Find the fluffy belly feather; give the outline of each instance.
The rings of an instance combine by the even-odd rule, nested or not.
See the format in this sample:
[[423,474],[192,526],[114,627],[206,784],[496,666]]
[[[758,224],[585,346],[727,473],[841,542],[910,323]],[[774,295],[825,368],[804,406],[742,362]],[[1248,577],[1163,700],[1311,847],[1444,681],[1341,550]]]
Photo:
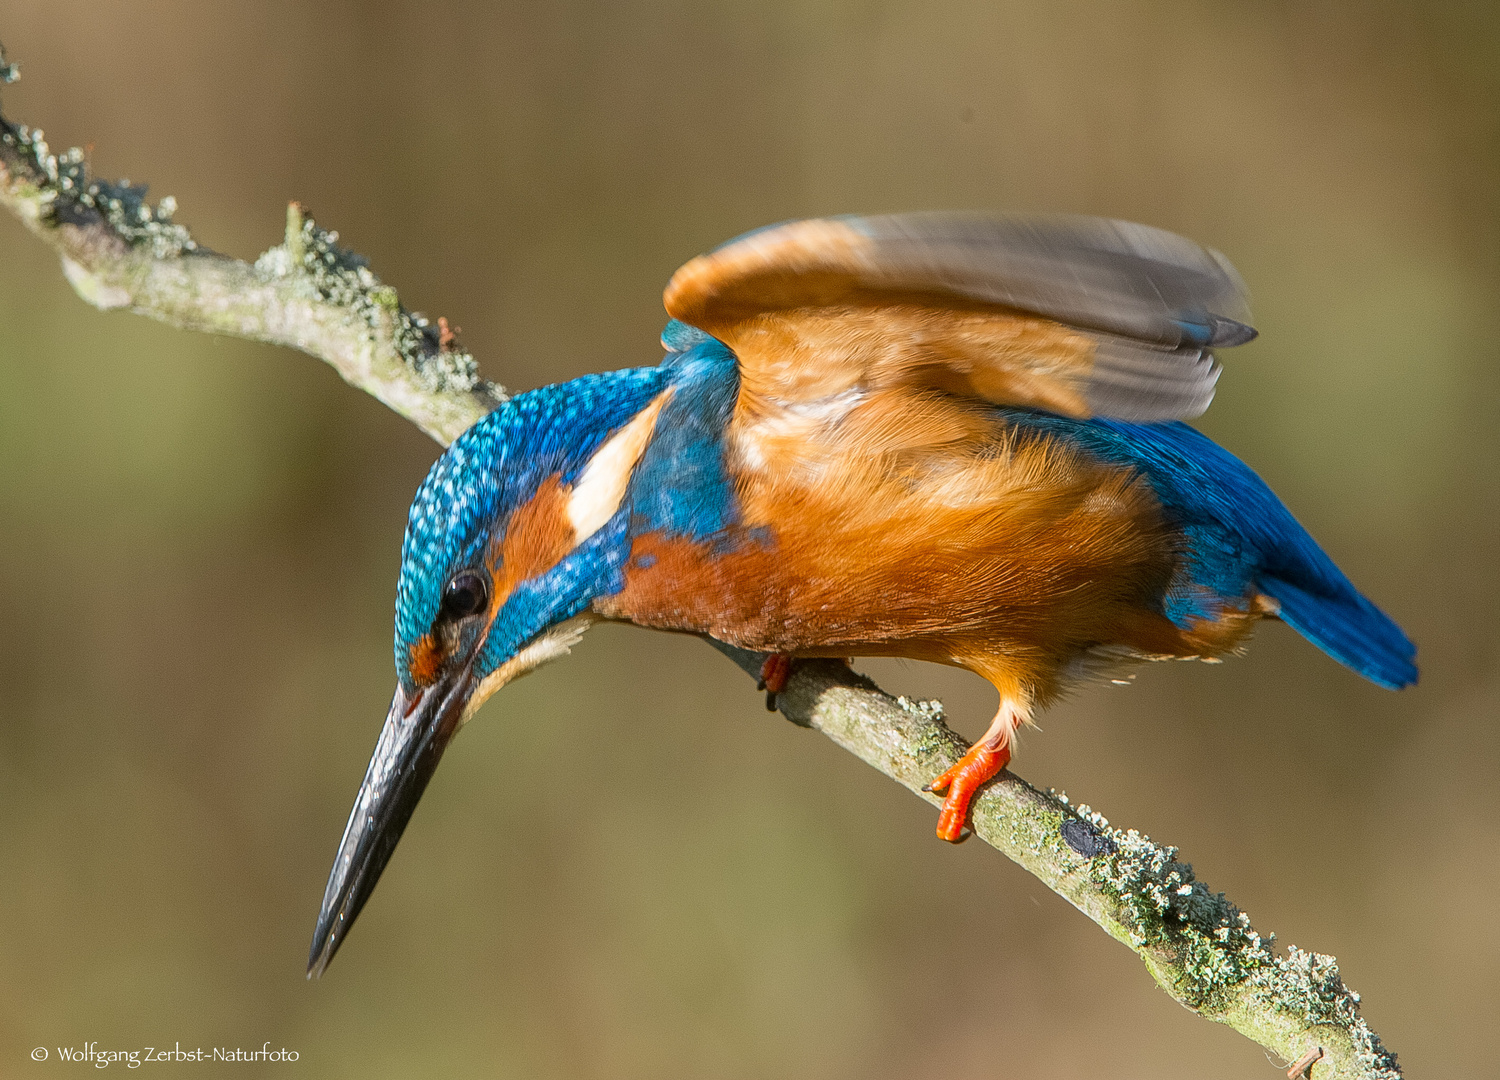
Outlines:
[[1161,602],[1180,560],[1182,536],[1165,518],[1147,483],[1132,470],[1101,462],[1047,439],[1017,439],[1004,433],[957,455],[947,446],[941,454],[830,455],[826,461],[803,461],[801,469],[747,470],[737,478],[742,522],[727,533],[703,541],[651,532],[635,537],[622,592],[595,602],[599,614],[661,629],[703,633],[747,649],[807,656],[894,655],[962,666],[1041,698],[1054,694],[1081,657],[1103,646],[1143,656],[1208,655],[1233,647],[1252,621],[1226,608],[1226,623],[1183,631],[1161,615]]

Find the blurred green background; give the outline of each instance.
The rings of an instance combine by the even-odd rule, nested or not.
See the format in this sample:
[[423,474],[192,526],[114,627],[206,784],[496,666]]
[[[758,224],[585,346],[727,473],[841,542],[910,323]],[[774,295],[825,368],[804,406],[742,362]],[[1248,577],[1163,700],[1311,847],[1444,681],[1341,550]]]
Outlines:
[[[3,105],[61,146],[91,143],[95,171],[175,195],[201,243],[246,257],[278,241],[285,200],[302,199],[419,309],[454,321],[489,375],[514,389],[657,359],[661,286],[680,261],[749,227],[801,215],[928,208],[1048,209],[1114,215],[1177,230],[1228,253],[1251,285],[1261,340],[1232,354],[1204,429],[1260,470],[1362,587],[1403,622],[1422,648],[1423,685],[1399,696],[1369,687],[1281,626],[1268,626],[1242,661],[1146,669],[1135,686],[1083,691],[1025,738],[1016,770],[1172,844],[1282,942],[1332,953],[1410,1076],[1500,1076],[1492,1043],[1500,1005],[1500,675],[1497,670],[1500,256],[1500,14],[1492,3],[1020,0],[578,3],[3,0],[0,36],[26,74]],[[934,811],[826,741],[767,715],[747,678],[701,643],[621,627],[596,630],[572,657],[499,694],[450,752],[358,929],[321,983],[302,976],[324,877],[391,692],[390,614],[406,505],[438,447],[309,357],[94,312],[71,294],[48,250],[0,218],[0,1076],[56,1076],[58,1045],[288,1047],[297,1065],[174,1066],[186,1076],[693,1078],[1274,1077],[1259,1047],[1190,1015],[1156,990],[1135,957],[994,851],[933,838]],[[977,736],[993,705],[980,680],[940,668],[867,663],[888,689],[944,697],[958,729]]]

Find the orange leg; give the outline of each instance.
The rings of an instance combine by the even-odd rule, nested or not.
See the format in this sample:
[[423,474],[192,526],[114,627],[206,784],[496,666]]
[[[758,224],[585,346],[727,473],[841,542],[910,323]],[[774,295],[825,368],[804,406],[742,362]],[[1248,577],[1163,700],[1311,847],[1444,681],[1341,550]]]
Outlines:
[[969,748],[958,762],[925,787],[926,791],[939,792],[948,789],[936,829],[939,838],[952,842],[961,840],[970,803],[978,788],[1004,769],[1011,759],[1010,741],[1013,730],[1022,721],[1015,711],[1003,705],[983,737]]

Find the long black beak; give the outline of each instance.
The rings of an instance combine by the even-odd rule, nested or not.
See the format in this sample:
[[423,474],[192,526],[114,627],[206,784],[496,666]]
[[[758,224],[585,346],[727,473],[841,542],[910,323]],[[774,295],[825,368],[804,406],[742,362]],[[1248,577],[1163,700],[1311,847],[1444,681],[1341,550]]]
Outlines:
[[464,708],[472,689],[471,670],[468,666],[408,699],[399,686],[352,810],[327,885],[310,950],[308,978],[322,975],[375,887],[445,749],[461,724]]

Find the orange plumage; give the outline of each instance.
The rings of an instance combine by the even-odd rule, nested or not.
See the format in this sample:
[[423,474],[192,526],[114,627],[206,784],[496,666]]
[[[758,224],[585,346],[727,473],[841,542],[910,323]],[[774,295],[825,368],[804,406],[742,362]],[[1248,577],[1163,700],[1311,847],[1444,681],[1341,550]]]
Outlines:
[[1220,369],[1210,350],[1251,340],[1241,283],[1223,257],[1164,231],[1108,220],[935,214],[796,222],[750,234],[683,266],[666,288],[668,355],[659,366],[591,376],[517,396],[465,432],[434,467],[411,508],[397,597],[397,690],[326,890],[310,966],[321,971],[367,896],[452,734],[493,691],[566,650],[600,617],[700,635],[769,654],[762,677],[774,693],[792,656],[903,656],[972,669],[999,689],[1000,707],[986,734],[930,788],[947,791],[937,833],[958,840],[973,792],[1009,762],[1012,732],[1070,683],[1127,660],[1220,655],[1239,645],[1259,618],[1276,614],[1337,660],[1393,689],[1415,681],[1414,648],[1399,628],[1356,590],[1248,467],[1178,420],[1206,409]]
[[[665,291],[668,313],[709,333],[734,351],[740,386],[722,444],[739,518],[728,532],[708,539],[637,530],[622,592],[595,600],[596,613],[648,626],[701,633],[752,650],[795,656],[900,656],[964,667],[995,684],[1002,703],[990,730],[956,771],[937,782],[954,787],[938,832],[956,839],[971,790],[1008,761],[1010,733],[1084,671],[1128,658],[1213,657],[1232,650],[1276,604],[1247,584],[1238,594],[1207,596],[1203,614],[1172,620],[1161,603],[1182,570],[1188,540],[1139,467],[1093,455],[1082,445],[1005,420],[996,405],[1087,419],[1096,410],[1147,420],[1202,411],[1218,371],[1203,343],[1246,340],[1238,282],[1221,258],[1176,237],[1120,223],[917,217],[799,222],[751,235],[683,266]],[[1199,342],[1173,309],[1212,304]]]

